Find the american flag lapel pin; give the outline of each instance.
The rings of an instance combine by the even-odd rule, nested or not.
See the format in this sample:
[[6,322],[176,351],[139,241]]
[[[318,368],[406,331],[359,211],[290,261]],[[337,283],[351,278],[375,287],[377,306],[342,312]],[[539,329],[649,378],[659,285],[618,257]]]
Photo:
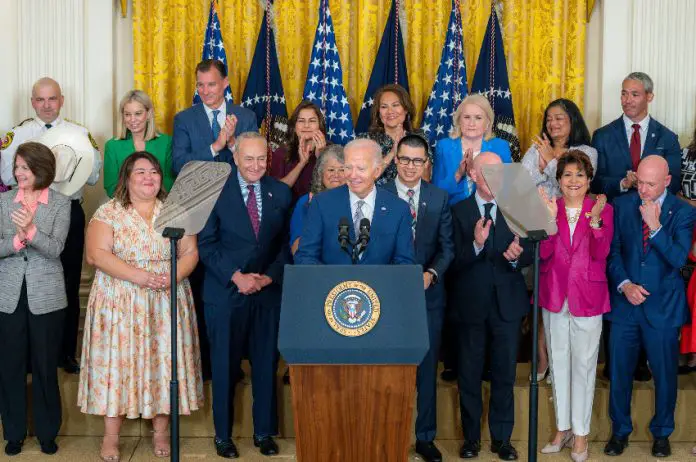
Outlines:
[[386,207],[382,206],[381,209],[381,211],[386,212],[387,208],[386,210]]
[[273,197],[271,192],[268,192],[269,199],[270,198],[272,198]]

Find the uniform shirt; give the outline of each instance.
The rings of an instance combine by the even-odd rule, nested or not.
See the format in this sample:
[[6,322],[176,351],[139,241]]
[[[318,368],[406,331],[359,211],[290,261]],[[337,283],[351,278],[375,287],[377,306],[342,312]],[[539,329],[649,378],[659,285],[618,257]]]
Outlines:
[[[43,121],[37,117],[23,121],[6,135],[7,145],[0,152],[0,173],[3,183],[9,186],[17,185],[13,173],[14,158],[17,147],[25,142],[35,140],[49,129]],[[95,145],[94,152],[94,161],[91,174],[87,180],[87,184],[92,185],[96,184],[99,178],[102,162],[99,152]],[[62,125],[73,127],[88,136],[94,146],[94,142],[88,130],[84,127],[59,117],[50,123],[51,127]],[[82,198],[84,188],[81,188],[73,195],[69,197],[73,200],[78,200]]]

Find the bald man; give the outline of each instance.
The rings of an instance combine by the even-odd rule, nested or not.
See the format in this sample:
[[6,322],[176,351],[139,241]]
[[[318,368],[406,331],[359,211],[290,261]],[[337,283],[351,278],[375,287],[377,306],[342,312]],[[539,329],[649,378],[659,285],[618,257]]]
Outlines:
[[482,404],[481,381],[487,350],[490,345],[491,389],[488,417],[492,451],[502,460],[514,460],[518,458],[517,452],[510,442],[514,421],[514,385],[521,323],[530,306],[525,281],[519,270],[532,263],[533,256],[528,243],[514,235],[507,225],[502,213],[498,213],[497,203],[482,174],[482,166],[502,163],[495,153],[483,152],[476,157],[469,175],[476,184],[476,193],[452,207],[454,229],[456,280],[452,287],[454,293],[450,300],[457,300],[454,312],[459,343],[458,383],[462,424],[465,441],[460,451],[460,458],[476,458],[481,448],[481,430]]
[[630,409],[634,371],[641,346],[645,348],[655,382],[655,413],[649,427],[654,439],[652,454],[656,457],[667,457],[672,453],[668,439],[674,428],[674,413],[677,395],[678,345],[679,329],[689,318],[680,268],[686,263],[691,244],[695,215],[692,207],[676,198],[668,189],[671,179],[667,162],[662,156],[650,155],[641,160],[636,173],[636,189],[617,198],[613,201],[615,226],[608,267],[612,311],[604,317],[612,323],[609,347],[612,357],[610,396],[610,417],[612,421],[612,437],[605,447],[605,454],[613,456],[621,454],[628,443],[628,437],[633,430]]
[[[0,174],[3,184],[10,186],[16,185],[13,172],[14,155],[18,146],[23,143],[37,138],[53,127],[60,126],[70,126],[88,136],[95,150],[92,171],[87,181],[88,185],[94,185],[98,181],[102,163],[96,144],[86,128],[71,121],[61,118],[60,113],[64,100],[60,85],[53,79],[45,77],[36,81],[32,88],[31,103],[36,115],[23,121],[2,138],[0,146]],[[66,313],[60,364],[67,373],[79,373],[79,366],[75,358],[80,308],[79,293],[84,243],[85,216],[81,205],[84,187],[71,196],[71,219],[69,232],[61,258],[65,276],[68,305]]]

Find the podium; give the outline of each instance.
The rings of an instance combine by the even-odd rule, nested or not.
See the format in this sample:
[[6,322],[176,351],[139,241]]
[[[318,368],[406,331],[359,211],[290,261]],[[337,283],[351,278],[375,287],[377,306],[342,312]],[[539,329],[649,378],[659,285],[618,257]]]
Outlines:
[[285,269],[279,335],[279,350],[289,365],[296,440],[297,459],[301,462],[330,461],[334,462],[407,461],[409,447],[414,430],[412,420],[416,388],[416,369],[426,354],[429,344],[421,265],[399,265],[385,266],[355,265],[351,266],[287,265]]

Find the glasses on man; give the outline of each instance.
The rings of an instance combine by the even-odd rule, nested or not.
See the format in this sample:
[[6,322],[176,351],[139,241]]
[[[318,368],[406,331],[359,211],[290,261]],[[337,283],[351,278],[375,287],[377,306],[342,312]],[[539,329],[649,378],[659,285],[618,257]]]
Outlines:
[[426,159],[420,158],[413,158],[402,156],[397,156],[397,160],[399,164],[403,166],[407,166],[411,164],[415,167],[422,167],[425,165]]

